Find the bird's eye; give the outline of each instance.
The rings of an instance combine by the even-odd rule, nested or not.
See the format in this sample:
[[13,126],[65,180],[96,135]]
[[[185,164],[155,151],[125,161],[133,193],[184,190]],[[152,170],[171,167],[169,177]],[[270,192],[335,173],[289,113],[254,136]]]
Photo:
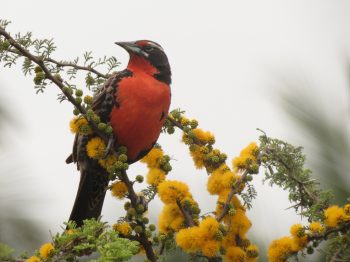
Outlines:
[[144,47],[144,50],[147,52],[149,52],[153,50],[153,47],[151,46],[148,46]]

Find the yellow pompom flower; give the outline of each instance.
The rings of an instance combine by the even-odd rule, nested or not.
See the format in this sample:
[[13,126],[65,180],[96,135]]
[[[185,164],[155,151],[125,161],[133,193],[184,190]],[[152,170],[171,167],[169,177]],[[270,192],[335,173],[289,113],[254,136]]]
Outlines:
[[147,183],[154,186],[158,186],[160,183],[164,181],[166,176],[165,172],[161,169],[157,168],[150,168],[148,173],[147,176]]
[[159,168],[159,160],[164,154],[162,150],[162,149],[154,147],[154,148],[151,149],[146,156],[141,159],[141,162],[146,163],[149,168]]
[[205,239],[201,236],[199,226],[194,226],[196,227],[193,227],[182,229],[176,234],[176,238],[175,238],[177,245],[183,249],[185,251],[189,253],[193,253],[199,251],[200,247],[203,246],[206,241],[206,239]]
[[245,148],[241,151],[239,156],[235,158],[234,158],[232,163],[235,170],[243,169],[247,169],[251,164],[257,161],[257,157],[259,153],[259,148],[255,142],[252,142]]
[[128,189],[125,183],[121,181],[116,181],[118,182],[114,182],[111,186],[111,192],[113,196],[119,199],[123,199],[128,191]]
[[252,225],[251,222],[246,215],[244,210],[240,209],[236,209],[235,215],[231,216],[226,215],[229,222],[230,232],[239,235],[240,238],[244,238],[246,234]]
[[258,246],[254,245],[249,245],[246,249],[247,261],[252,262],[257,260],[259,255],[259,251]]
[[121,235],[126,236],[130,234],[132,230],[129,224],[130,223],[124,222],[120,223],[118,223],[113,225],[113,229],[121,234]]
[[228,248],[226,253],[225,256],[225,261],[230,262],[241,262],[246,261],[246,253],[241,248],[236,246],[233,246]]
[[326,221],[324,221],[327,226],[331,227],[335,227],[344,220],[346,215],[344,209],[336,205],[328,207],[324,212],[325,220]]
[[280,239],[278,239],[273,241],[269,247],[268,252],[269,261],[272,262],[285,262],[290,255],[294,252],[292,247],[293,243],[293,241],[291,237],[284,237]]
[[192,195],[189,193],[189,189],[188,186],[184,183],[179,181],[171,180],[165,180],[165,181],[159,184],[158,187],[158,193],[160,198],[163,203],[168,204],[173,204],[177,202],[175,201],[180,201],[184,198]]
[[99,137],[95,137],[91,139],[90,139],[86,146],[87,153],[89,157],[96,159],[102,158],[104,156],[106,148],[106,146],[103,140]]
[[209,216],[202,220],[202,221],[199,226],[202,236],[207,239],[215,238],[216,235],[219,230],[219,222],[213,217],[212,217]]
[[315,234],[322,233],[325,229],[320,222],[313,222],[309,224],[309,228],[312,234],[313,233]]
[[160,213],[159,220],[158,225],[159,223],[159,231],[162,233],[176,232],[184,226],[184,218],[177,204],[170,204],[164,206],[162,212]]
[[190,151],[190,154],[192,158],[197,169],[200,169],[204,167],[204,154],[202,150],[201,151],[201,147],[197,146],[196,145],[195,149]]
[[102,158],[98,160],[98,163],[104,168],[108,171],[113,165],[117,160],[117,158],[113,155],[108,155],[106,158]]
[[40,256],[41,258],[46,259],[50,256],[54,249],[53,245],[50,243],[46,243],[42,245],[39,250]]
[[304,236],[304,230],[303,225],[299,224],[295,224],[290,228],[290,232],[293,237],[300,237]]
[[40,262],[40,258],[36,256],[32,256],[25,261],[27,262]]
[[345,214],[349,216],[350,216],[350,204],[346,204],[343,209],[344,209]]
[[92,132],[92,130],[88,123],[87,119],[81,116],[80,116],[73,118],[70,122],[70,129],[72,133],[77,133],[85,135],[93,133]]
[[219,250],[220,246],[219,242],[216,241],[216,236],[219,230],[219,222],[217,222],[215,218],[211,217],[207,217],[198,225],[200,226],[195,226],[190,228],[182,229],[177,233],[176,237],[176,241],[177,245],[187,252],[192,253],[200,251],[206,256],[211,257],[215,256]]
[[204,143],[204,144],[209,142],[215,140],[215,138],[213,134],[211,132],[207,131],[203,131],[202,129],[198,128],[194,129],[192,131],[195,136],[200,142]]
[[213,240],[208,240],[210,241],[206,241],[201,248],[201,250],[204,256],[210,257],[214,257],[217,253],[219,249],[220,246],[218,242]]
[[70,235],[72,235],[76,233],[76,230],[72,229],[69,229],[65,231],[65,234]]
[[233,172],[225,170],[225,172],[219,169],[214,170],[212,174],[209,176],[207,185],[207,189],[210,194],[218,194],[224,190],[232,187],[233,181],[237,180],[238,176],[233,173]]

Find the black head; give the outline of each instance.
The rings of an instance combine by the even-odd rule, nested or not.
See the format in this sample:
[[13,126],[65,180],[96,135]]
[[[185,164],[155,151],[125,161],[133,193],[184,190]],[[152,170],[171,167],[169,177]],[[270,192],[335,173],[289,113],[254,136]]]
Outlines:
[[148,40],[140,40],[133,42],[116,42],[116,44],[122,47],[129,53],[130,57],[135,56],[140,56],[150,62],[150,64],[156,68],[158,72],[153,76],[164,83],[171,84],[171,71],[168,59],[162,47],[158,43]]

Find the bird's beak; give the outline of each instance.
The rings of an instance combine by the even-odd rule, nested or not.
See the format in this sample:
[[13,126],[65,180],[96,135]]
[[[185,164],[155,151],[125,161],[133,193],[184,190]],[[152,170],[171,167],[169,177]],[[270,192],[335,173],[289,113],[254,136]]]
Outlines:
[[148,54],[141,49],[135,42],[115,42],[115,44],[116,44],[123,48],[130,54],[137,54],[143,56],[148,57]]

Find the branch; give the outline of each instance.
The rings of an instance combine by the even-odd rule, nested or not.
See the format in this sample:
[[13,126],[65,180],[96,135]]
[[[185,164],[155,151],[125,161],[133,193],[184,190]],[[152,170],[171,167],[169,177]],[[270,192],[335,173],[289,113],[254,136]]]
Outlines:
[[[58,61],[49,57],[45,58],[42,58],[38,56],[33,56],[35,57],[39,60],[40,60],[52,63],[60,67],[72,67],[78,70],[88,71],[95,74],[99,77],[106,79],[109,77],[107,75],[102,73],[91,67],[87,67],[75,64],[76,63],[68,62]],[[16,50],[10,49],[9,49],[7,51],[18,55],[22,55],[24,54]]]
[[308,241],[319,240],[323,240],[327,239],[328,236],[333,233],[339,232],[346,231],[350,229],[350,221],[347,222],[337,227],[333,228],[331,228],[327,230],[322,233],[310,235],[308,237]]
[[187,227],[193,227],[195,225],[193,220],[189,213],[182,207],[180,202],[177,200],[176,199],[176,203],[179,208],[185,219],[185,224],[186,222]]
[[218,215],[216,219],[220,222],[222,220],[229,210],[230,203],[234,195],[238,193],[238,191],[242,184],[244,184],[245,180],[249,173],[246,169],[242,175],[232,187],[230,193],[227,198],[223,208],[223,210],[220,215]]
[[[5,29],[0,26],[0,35],[4,36],[10,43],[13,47],[17,49],[19,53],[20,54],[37,64],[42,69],[45,74],[45,77],[50,80],[62,91],[69,101],[70,102],[79,110],[79,112],[85,115],[86,114],[86,110],[85,109],[81,104],[76,102],[74,96],[68,92],[65,92],[64,89],[65,86],[61,80],[53,76],[49,69],[45,66],[44,61],[43,59],[32,54],[18,43],[17,43],[15,39],[10,36],[5,30]],[[96,133],[106,142],[108,142],[108,137],[105,133],[98,129],[97,125],[92,121],[88,119],[87,119],[94,131]]]

